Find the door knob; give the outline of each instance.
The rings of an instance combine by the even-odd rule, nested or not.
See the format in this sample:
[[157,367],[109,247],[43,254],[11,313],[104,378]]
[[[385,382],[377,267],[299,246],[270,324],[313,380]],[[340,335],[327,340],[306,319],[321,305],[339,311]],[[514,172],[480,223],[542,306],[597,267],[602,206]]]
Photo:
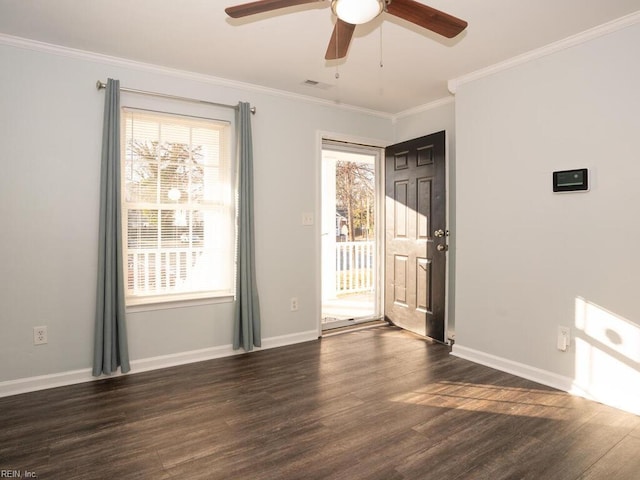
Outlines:
[[436,247],[438,251],[444,251],[448,250],[448,245],[444,244],[440,244]]
[[439,229],[435,231],[433,235],[436,237],[440,238],[444,237],[445,233],[444,230],[440,229]]

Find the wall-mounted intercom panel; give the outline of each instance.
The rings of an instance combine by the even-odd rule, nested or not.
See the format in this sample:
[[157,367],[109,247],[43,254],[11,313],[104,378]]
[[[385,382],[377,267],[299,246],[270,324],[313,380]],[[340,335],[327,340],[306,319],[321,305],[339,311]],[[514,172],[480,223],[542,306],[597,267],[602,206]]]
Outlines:
[[555,171],[553,173],[553,192],[564,192],[587,191],[589,190],[588,168],[582,168],[582,169]]

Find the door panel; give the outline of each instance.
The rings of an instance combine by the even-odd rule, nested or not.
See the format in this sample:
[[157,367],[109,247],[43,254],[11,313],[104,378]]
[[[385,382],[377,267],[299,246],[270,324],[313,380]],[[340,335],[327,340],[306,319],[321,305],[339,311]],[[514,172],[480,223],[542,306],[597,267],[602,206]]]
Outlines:
[[395,238],[403,238],[407,237],[409,215],[407,206],[408,198],[407,192],[408,192],[408,181],[403,181],[401,182],[396,182],[394,190],[395,210],[395,218],[394,223],[395,229]]
[[432,180],[428,178],[421,178],[417,180],[417,186],[418,190],[417,197],[418,227],[417,235],[419,240],[428,240],[429,234],[429,220],[431,217],[431,190]]
[[418,258],[417,261],[418,265],[417,272],[417,283],[418,281],[417,290],[417,303],[416,308],[424,312],[432,311],[431,298],[431,260],[424,258]]
[[441,237],[433,235],[438,229],[446,233],[445,194],[445,132],[434,134],[387,147],[385,164],[386,202],[385,254],[386,258],[385,297],[385,317],[392,323],[421,335],[428,336],[440,341],[445,341],[445,320],[444,316],[446,261],[446,234]]
[[408,257],[397,255],[393,257],[395,261],[394,270],[394,289],[395,293],[394,298],[394,302],[399,304],[406,305],[407,301],[407,265]]

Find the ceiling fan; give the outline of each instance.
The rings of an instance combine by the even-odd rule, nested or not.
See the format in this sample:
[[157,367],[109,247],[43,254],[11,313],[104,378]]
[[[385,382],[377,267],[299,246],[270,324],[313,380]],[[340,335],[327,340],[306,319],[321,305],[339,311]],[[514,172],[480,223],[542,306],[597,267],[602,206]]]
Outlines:
[[[346,56],[356,25],[366,23],[374,19],[383,12],[396,16],[448,38],[453,38],[464,30],[468,26],[467,22],[448,14],[413,0],[331,0],[331,8],[337,19],[325,56],[326,60],[340,59]],[[328,0],[259,0],[226,8],[225,12],[232,18],[238,18],[304,4],[330,1]]]

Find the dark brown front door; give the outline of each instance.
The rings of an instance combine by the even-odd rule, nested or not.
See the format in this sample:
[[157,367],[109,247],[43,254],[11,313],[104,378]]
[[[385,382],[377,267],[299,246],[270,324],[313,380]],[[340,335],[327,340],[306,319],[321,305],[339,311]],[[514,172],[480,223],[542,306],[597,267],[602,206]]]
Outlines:
[[445,161],[445,131],[386,147],[385,160],[386,223],[385,228],[385,317],[395,325],[424,336],[428,336],[440,341],[445,341],[445,288],[446,266]]

